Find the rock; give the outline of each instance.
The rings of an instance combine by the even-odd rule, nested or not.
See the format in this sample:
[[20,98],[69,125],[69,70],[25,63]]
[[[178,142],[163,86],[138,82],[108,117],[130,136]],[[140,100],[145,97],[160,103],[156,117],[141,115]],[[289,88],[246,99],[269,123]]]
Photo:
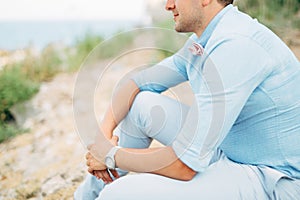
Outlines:
[[37,199],[40,195],[39,196],[40,188],[40,182],[37,180],[29,180],[31,181],[24,182],[15,189],[17,196],[16,194],[16,199]]
[[12,111],[19,124],[24,128],[28,128],[30,133],[20,135],[10,140],[0,144],[0,199],[10,200],[27,199],[72,199],[73,192],[86,174],[85,162],[84,157],[85,151],[75,130],[72,108],[72,96],[74,81],[77,74],[60,74],[51,81],[41,85],[40,90],[37,95],[29,101],[14,107]]
[[17,104],[10,108],[10,111],[16,121],[16,122],[19,127],[23,127],[23,126],[27,119],[29,119],[41,112],[31,103],[33,102],[29,100],[29,101],[22,102]]
[[43,196],[47,196],[54,193],[55,192],[66,186],[66,180],[59,174],[57,174],[57,175],[45,181],[42,185],[41,191]]

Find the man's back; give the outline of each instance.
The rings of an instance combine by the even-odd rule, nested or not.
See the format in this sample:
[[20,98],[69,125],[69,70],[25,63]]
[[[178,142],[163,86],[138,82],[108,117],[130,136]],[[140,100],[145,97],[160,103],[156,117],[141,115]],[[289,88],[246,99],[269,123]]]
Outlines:
[[[229,158],[235,161],[249,164],[266,165],[279,170],[294,177],[300,178],[300,163],[299,159],[300,155],[300,148],[299,144],[300,138],[300,91],[298,88],[300,81],[300,64],[294,55],[280,39],[265,27],[244,15],[237,12],[229,17],[223,19],[230,21],[231,25],[228,29],[228,23],[225,22],[227,26],[226,33],[233,31],[235,35],[241,36],[253,41],[268,54],[272,61],[268,63],[268,66],[260,66],[268,68],[270,74],[255,89],[248,99],[240,114],[229,133],[223,142],[221,148]],[[233,15],[240,15],[239,17]],[[250,68],[253,66],[246,66]]]

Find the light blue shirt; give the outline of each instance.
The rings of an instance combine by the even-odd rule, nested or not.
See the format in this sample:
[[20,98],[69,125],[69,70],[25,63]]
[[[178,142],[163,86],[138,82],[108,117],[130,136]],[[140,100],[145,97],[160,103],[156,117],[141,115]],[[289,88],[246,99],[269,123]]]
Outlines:
[[[202,172],[206,169],[217,149],[221,149],[229,159],[239,163],[270,167],[292,177],[300,178],[300,92],[299,88],[300,80],[300,63],[286,45],[273,33],[269,29],[231,5],[229,5],[220,12],[210,23],[200,38],[195,35],[191,36],[182,49],[172,56],[167,58],[158,64],[137,74],[133,79],[141,90],[146,90],[159,93],[182,82],[189,81],[195,97],[195,102],[190,111],[181,132],[172,145],[174,150],[179,158],[190,167],[196,171]],[[189,49],[195,41],[205,48],[203,55],[193,55]]]

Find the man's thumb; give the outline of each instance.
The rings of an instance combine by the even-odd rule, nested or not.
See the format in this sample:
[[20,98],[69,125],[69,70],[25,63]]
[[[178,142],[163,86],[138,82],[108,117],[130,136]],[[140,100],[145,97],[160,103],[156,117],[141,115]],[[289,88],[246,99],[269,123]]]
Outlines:
[[115,135],[112,136],[112,141],[117,143],[119,141],[119,137]]

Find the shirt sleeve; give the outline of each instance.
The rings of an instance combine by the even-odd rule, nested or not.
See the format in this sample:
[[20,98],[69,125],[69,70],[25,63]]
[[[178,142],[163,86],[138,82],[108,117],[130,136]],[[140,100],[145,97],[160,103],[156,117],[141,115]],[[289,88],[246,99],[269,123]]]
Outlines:
[[176,60],[177,60],[176,55],[175,55],[165,59],[159,63],[149,68],[143,70],[139,72],[132,78],[133,80],[137,85],[141,91],[150,91],[160,93],[166,90],[171,87],[175,86],[178,84],[188,80],[187,75],[185,71],[185,66],[178,63],[175,64]]
[[186,53],[184,50],[186,45],[191,41],[189,39],[183,48],[179,50],[176,54],[163,60],[157,64],[153,66],[143,70],[134,75],[132,79],[137,85],[141,91],[150,91],[160,93],[168,89],[188,80],[187,70],[186,72],[187,61],[184,54]]
[[190,110],[183,126],[178,136],[173,143],[172,146],[179,159],[196,171],[201,172],[207,168],[214,154],[230,130],[250,95],[267,77],[270,73],[273,62],[267,52],[257,44],[251,40],[246,38],[234,38],[236,39],[226,40],[217,44],[200,65],[195,62],[194,66],[199,69],[194,71],[200,77],[193,87],[196,88],[195,95],[195,102]]

